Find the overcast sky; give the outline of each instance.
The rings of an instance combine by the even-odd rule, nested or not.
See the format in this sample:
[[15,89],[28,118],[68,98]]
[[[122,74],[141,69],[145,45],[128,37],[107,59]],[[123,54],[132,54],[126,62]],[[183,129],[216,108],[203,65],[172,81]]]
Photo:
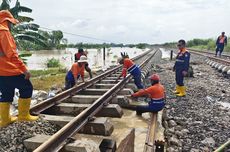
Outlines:
[[[55,30],[61,30],[65,32],[82,35],[93,37],[116,43],[137,43],[144,42],[154,44],[175,41],[182,38],[188,40],[195,38],[216,38],[222,31],[226,31],[226,35],[230,35],[230,0],[61,0],[19,0],[23,6],[30,7],[34,11],[27,15],[35,19],[34,22],[41,26]],[[81,42],[104,43],[101,41],[93,40],[70,35],[64,33],[64,37],[68,39],[69,42],[76,43]],[[16,0],[12,0],[13,4]]]

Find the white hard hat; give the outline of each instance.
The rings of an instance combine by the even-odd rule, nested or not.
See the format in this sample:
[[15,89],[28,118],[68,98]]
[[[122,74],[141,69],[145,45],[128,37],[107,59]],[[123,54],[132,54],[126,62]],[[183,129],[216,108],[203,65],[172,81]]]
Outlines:
[[83,55],[79,58],[81,59],[77,61],[79,62],[88,62],[87,59],[88,58],[84,55]]

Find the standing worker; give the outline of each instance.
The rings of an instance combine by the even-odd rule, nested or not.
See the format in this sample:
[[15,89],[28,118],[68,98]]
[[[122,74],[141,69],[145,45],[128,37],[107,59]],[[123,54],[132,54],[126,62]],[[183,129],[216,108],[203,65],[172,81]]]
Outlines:
[[[31,116],[29,112],[33,87],[29,79],[31,75],[27,69],[24,63],[19,59],[18,54],[16,50],[16,44],[13,37],[10,32],[11,25],[19,22],[15,19],[9,11],[4,10],[0,12],[0,127],[4,127],[18,119],[20,121],[34,121],[38,119],[38,116]],[[18,118],[10,116],[10,105],[13,100],[15,88],[19,89],[20,96],[18,102],[18,112],[19,110]]]
[[179,40],[177,45],[179,50],[179,51],[176,57],[176,61],[174,66],[173,69],[175,71],[176,75],[176,90],[174,92],[176,95],[177,96],[181,97],[186,95],[186,89],[183,82],[184,78],[188,73],[190,57],[190,54],[185,47],[186,45],[186,44],[185,40]]
[[[83,55],[87,57],[88,52],[83,50],[84,49],[80,48],[78,49],[78,53],[75,54],[75,62],[76,62],[81,59],[79,58]],[[85,69],[89,74],[91,80],[92,78],[92,73],[90,67],[89,69],[89,65],[87,62],[85,65]]]
[[127,74],[127,71],[133,76],[134,82],[138,89],[142,89],[144,88],[141,81],[141,72],[139,67],[130,59],[129,58],[127,54],[126,55],[121,53],[122,57],[123,58],[119,59],[119,63],[124,65],[123,66],[123,67],[121,75],[117,78],[117,80],[121,77],[125,78]]
[[155,74],[154,74],[150,77],[151,83],[152,86],[151,86],[145,89],[142,89],[135,93],[130,96],[133,98],[135,98],[145,96],[151,99],[148,103],[148,105],[144,106],[138,105],[140,106],[136,106],[136,110],[138,113],[149,112],[157,112],[163,109],[165,105],[165,90],[163,86],[163,85],[160,84],[160,79],[159,75]]
[[223,52],[225,44],[226,46],[227,44],[227,37],[225,36],[225,32],[222,32],[220,36],[217,38],[216,43],[216,54],[215,55],[216,57],[219,51],[219,55],[221,58],[221,53]]

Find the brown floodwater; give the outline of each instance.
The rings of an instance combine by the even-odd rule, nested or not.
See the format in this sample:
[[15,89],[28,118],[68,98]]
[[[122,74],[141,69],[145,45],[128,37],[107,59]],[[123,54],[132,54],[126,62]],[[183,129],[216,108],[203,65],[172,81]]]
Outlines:
[[[28,57],[27,58],[27,65],[29,69],[37,70],[40,69],[46,69],[47,67],[46,63],[49,59],[54,58],[59,60],[63,67],[70,68],[71,66],[74,62],[74,54],[78,52],[76,48],[68,48],[64,50],[46,50],[32,51],[32,56]],[[108,67],[112,65],[117,64],[117,58],[121,56],[119,52],[127,52],[128,54],[131,58],[140,54],[147,50],[148,49],[143,50],[136,48],[108,48],[110,49],[106,49],[105,53],[106,57],[105,62],[104,64],[103,57],[103,50],[101,49],[87,49],[88,53],[88,60],[89,64],[92,68],[99,67]]]
[[128,129],[135,128],[135,152],[138,152],[143,151],[145,143],[146,133],[147,135],[148,121],[149,117],[150,119],[150,114],[148,113],[143,113],[142,116],[138,116],[135,111],[131,111],[129,110],[123,109],[124,114],[121,119],[119,118],[111,118],[112,123],[113,123],[115,128],[112,134],[112,136],[113,138],[118,140],[117,142],[119,143],[119,137],[123,135]]

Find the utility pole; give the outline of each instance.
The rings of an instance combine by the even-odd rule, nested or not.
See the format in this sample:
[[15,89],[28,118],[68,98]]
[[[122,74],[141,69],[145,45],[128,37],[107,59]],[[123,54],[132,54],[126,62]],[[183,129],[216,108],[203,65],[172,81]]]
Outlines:
[[103,64],[105,67],[105,45],[103,48]]

